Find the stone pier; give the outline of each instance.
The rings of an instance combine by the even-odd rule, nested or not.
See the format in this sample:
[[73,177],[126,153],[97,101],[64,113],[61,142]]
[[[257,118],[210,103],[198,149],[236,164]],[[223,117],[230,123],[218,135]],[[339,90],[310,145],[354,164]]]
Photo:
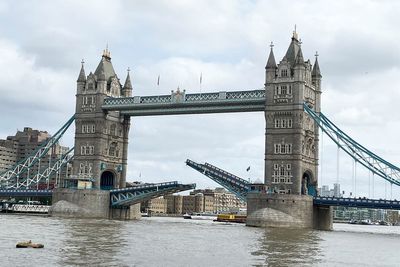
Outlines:
[[261,227],[302,228],[326,230],[332,230],[332,207],[322,207],[314,206],[312,196],[302,195],[278,194],[270,194],[254,192],[249,192],[247,196],[247,220],[246,224],[249,226]]
[[125,207],[116,208],[112,208],[110,204],[110,192],[103,190],[92,190],[94,189],[86,190],[81,190],[61,188],[53,190],[53,204],[49,211],[50,216],[77,218],[92,218],[115,219],[128,220],[140,218],[140,204],[137,204]]

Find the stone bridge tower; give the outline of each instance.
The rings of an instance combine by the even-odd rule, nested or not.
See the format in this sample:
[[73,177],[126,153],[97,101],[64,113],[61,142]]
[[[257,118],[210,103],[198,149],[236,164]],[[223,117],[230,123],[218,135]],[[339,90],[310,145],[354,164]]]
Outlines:
[[90,72],[86,77],[83,64],[77,81],[75,121],[75,148],[73,166],[73,177],[82,180],[93,180],[93,187],[102,189],[121,188],[125,187],[126,179],[127,157],[128,137],[130,125],[130,118],[121,116],[118,112],[103,112],[102,107],[105,98],[110,97],[130,97],[132,94],[132,87],[129,74],[129,68],[124,86],[122,86],[119,79],[114,70],[111,60],[110,52],[106,48],[103,52],[101,60],[94,73]]
[[309,60],[304,60],[300,41],[295,30],[289,47],[285,55],[278,65],[276,64],[272,44],[266,67],[266,78],[265,82],[266,94],[266,107],[265,111],[266,127],[265,170],[265,183],[271,192],[286,194],[316,195],[318,176],[318,155],[319,135],[318,128],[311,117],[303,111],[303,103],[310,105],[318,112],[320,112],[321,100],[321,74],[316,56],[313,67]]

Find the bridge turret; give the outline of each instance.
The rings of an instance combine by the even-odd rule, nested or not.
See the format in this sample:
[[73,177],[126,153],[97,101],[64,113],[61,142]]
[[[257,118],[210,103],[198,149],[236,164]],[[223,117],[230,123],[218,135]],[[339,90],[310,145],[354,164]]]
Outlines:
[[268,83],[272,82],[276,77],[277,67],[273,51],[273,44],[271,41],[270,48],[270,52],[265,69],[266,69],[266,75],[265,86]]
[[132,95],[132,88],[133,90],[130,77],[130,69],[128,68],[127,72],[127,76],[123,87],[122,90],[122,95],[125,97],[131,97]]
[[266,105],[265,109],[266,129],[265,170],[265,182],[272,192],[287,194],[315,194],[317,186],[318,166],[318,130],[313,121],[304,111],[302,103],[307,102],[313,105],[317,111],[320,104],[316,88],[312,83],[312,69],[309,60],[305,61],[297,32],[295,30],[285,55],[277,66],[277,76],[273,79],[267,79],[266,88]]
[[298,50],[294,64],[293,69],[293,74],[294,78],[296,81],[305,82],[306,80],[306,64],[304,61],[303,52],[302,54],[301,46],[299,46]]
[[84,67],[84,61],[82,60],[81,64],[81,68],[77,81],[77,93],[81,93],[84,89],[86,82],[86,77]]
[[89,74],[84,82],[84,72],[81,71],[80,77],[78,79],[78,88],[76,96],[75,129],[75,144],[73,168],[73,176],[80,179],[89,179],[95,182],[93,187],[107,189],[112,188],[125,187],[127,160],[127,152],[130,118],[122,116],[119,111],[103,111],[102,106],[104,99],[111,97],[118,97],[131,93],[129,76],[124,91],[111,62],[111,53],[105,48],[101,59],[94,73]]

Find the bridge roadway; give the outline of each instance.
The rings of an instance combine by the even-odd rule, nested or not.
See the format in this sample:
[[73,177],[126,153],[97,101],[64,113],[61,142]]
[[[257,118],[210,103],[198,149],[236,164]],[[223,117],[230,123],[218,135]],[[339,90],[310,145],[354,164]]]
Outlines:
[[363,198],[344,198],[326,197],[322,197],[318,196],[313,199],[314,205],[321,206],[338,206],[351,207],[364,208],[383,209],[387,209],[400,210],[400,201],[396,200],[373,199]]
[[[133,205],[138,203],[165,195],[188,190],[195,189],[196,185],[194,184],[183,184],[176,181],[161,183],[146,184],[137,186],[118,189],[109,190],[111,203],[109,204],[113,207],[117,207]],[[51,197],[53,192],[52,190],[20,190],[0,190],[0,197]]]
[[108,111],[119,111],[122,115],[133,116],[169,115],[188,114],[222,113],[264,111],[266,98],[265,95],[265,89],[245,91],[225,91],[208,93],[188,94],[178,89],[176,92],[172,91],[170,95],[148,96],[140,96],[116,98],[109,98],[105,99],[101,109]]

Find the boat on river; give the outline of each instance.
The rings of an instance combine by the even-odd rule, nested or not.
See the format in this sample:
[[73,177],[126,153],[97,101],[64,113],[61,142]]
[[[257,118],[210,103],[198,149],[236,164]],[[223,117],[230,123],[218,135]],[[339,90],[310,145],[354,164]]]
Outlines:
[[183,216],[184,219],[202,220],[215,220],[217,219],[217,215],[212,213],[190,213],[192,214],[185,213]]

